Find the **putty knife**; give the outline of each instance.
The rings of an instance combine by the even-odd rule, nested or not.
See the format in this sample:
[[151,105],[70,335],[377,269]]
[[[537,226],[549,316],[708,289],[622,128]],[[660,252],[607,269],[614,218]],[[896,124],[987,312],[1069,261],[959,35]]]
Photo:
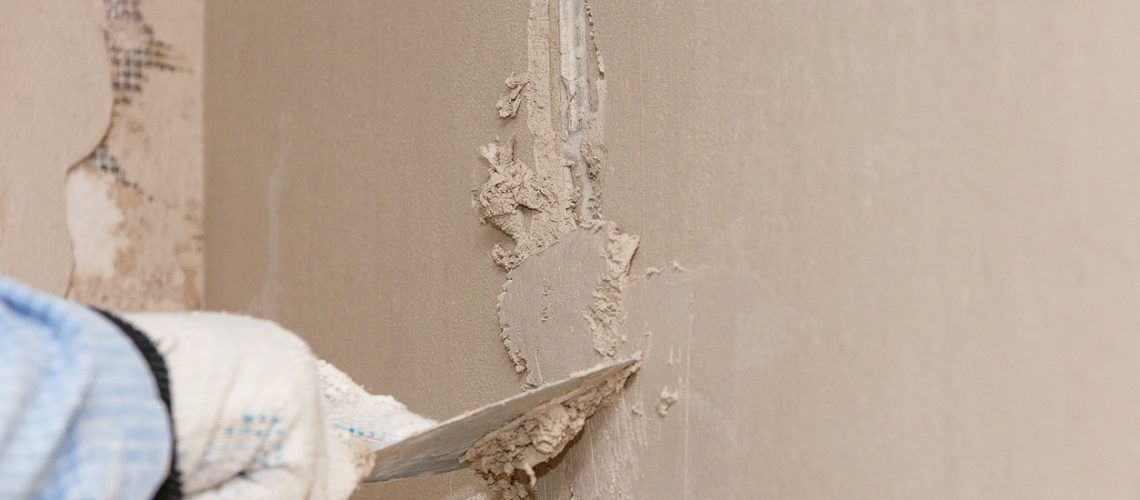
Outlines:
[[523,415],[528,411],[545,403],[579,389],[594,386],[633,364],[635,360],[629,359],[599,366],[561,381],[539,387],[463,414],[375,452],[375,464],[367,482],[380,482],[442,473],[463,468],[460,459],[480,438]]

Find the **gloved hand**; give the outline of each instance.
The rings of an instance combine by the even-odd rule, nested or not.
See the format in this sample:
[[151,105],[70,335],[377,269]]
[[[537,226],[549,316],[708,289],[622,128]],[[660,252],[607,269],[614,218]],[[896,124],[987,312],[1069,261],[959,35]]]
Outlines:
[[164,357],[170,377],[177,464],[187,499],[221,497],[290,499],[295,498],[346,499],[371,469],[371,452],[436,424],[410,411],[390,396],[372,396],[332,365],[316,359],[302,340],[273,322],[219,313],[141,313],[123,317],[150,338]]

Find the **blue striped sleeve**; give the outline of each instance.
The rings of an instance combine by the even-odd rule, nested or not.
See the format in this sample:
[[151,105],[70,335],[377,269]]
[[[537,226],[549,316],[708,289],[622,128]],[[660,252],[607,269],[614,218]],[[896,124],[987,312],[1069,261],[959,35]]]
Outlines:
[[0,278],[0,498],[69,499],[149,499],[165,477],[171,454],[171,427],[150,368],[130,340],[100,315],[83,306],[32,290],[15,282]]

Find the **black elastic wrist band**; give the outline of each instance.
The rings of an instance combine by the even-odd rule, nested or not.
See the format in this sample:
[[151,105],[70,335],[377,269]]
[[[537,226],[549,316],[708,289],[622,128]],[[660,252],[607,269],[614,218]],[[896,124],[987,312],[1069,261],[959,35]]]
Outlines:
[[96,311],[113,323],[131,340],[144,358],[152,373],[157,384],[160,396],[167,410],[171,428],[171,457],[169,470],[166,478],[155,494],[154,500],[182,500],[182,495],[180,475],[176,463],[176,442],[174,431],[174,424],[171,400],[169,376],[164,359],[150,339],[132,325],[115,315],[107,311],[92,307]]

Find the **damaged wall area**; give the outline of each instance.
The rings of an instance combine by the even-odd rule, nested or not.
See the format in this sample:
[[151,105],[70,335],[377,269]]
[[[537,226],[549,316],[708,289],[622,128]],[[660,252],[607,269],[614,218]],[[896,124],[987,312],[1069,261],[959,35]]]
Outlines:
[[68,224],[75,249],[67,296],[78,301],[118,310],[172,310],[197,309],[202,305],[204,264],[202,231],[203,185],[201,118],[202,1],[106,0],[102,3],[105,47],[110,63],[109,82],[114,94],[113,112],[105,137],[87,158],[72,169],[67,179]]
[[5,2],[0,18],[0,50],[11,73],[0,86],[4,115],[0,122],[2,186],[0,200],[0,272],[46,290],[86,303],[117,310],[193,309],[201,305],[203,293],[201,113],[201,0],[187,2],[122,0],[54,0],[45,2]]

